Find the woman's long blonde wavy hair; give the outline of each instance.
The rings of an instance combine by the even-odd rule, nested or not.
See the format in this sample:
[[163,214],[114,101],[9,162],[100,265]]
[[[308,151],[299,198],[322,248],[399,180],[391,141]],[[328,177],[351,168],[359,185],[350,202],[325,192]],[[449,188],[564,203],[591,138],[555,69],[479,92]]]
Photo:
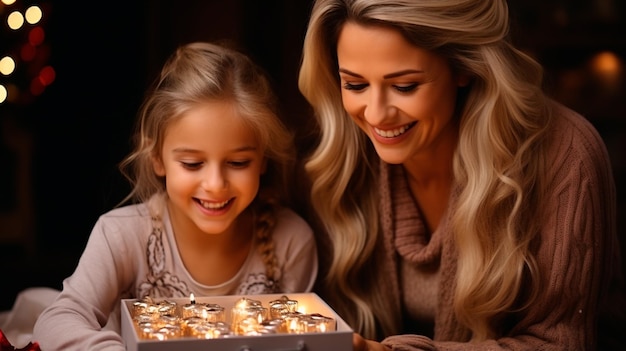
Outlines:
[[379,338],[401,332],[401,316],[393,316],[383,277],[374,275],[377,257],[374,250],[380,242],[378,172],[372,160],[377,159],[368,140],[346,113],[342,105],[336,50],[338,34],[346,20],[365,25],[389,26],[401,32],[410,43],[438,54],[447,59],[454,71],[469,74],[473,79],[457,106],[460,129],[458,146],[454,159],[455,182],[461,190],[452,220],[458,259],[454,305],[457,319],[471,330],[473,340],[483,340],[498,334],[498,321],[503,315],[530,304],[536,291],[536,264],[530,252],[530,243],[538,231],[535,225],[538,205],[541,201],[542,141],[551,117],[547,101],[542,91],[543,68],[531,58],[513,47],[510,41],[508,10],[505,0],[318,0],[314,3],[305,39],[299,79],[299,89],[314,109],[320,132],[319,143],[308,159],[305,168],[311,180],[311,203],[332,244],[332,258],[323,281],[327,299],[356,331],[370,338]]
[[153,158],[160,158],[165,133],[168,127],[190,109],[205,102],[218,100],[231,102],[244,123],[248,125],[255,135],[267,162],[266,172],[262,175],[259,192],[251,205],[254,212],[256,233],[260,252],[266,263],[268,279],[272,281],[279,276],[280,269],[274,252],[271,234],[276,224],[276,211],[278,206],[290,203],[287,194],[295,155],[292,135],[279,118],[277,101],[266,73],[241,52],[221,44],[194,42],[179,47],[167,61],[146,97],[139,112],[133,150],[120,164],[120,169],[133,186],[131,192],[121,203],[132,201],[145,202],[154,194],[166,191],[164,178],[157,176],[153,169]]

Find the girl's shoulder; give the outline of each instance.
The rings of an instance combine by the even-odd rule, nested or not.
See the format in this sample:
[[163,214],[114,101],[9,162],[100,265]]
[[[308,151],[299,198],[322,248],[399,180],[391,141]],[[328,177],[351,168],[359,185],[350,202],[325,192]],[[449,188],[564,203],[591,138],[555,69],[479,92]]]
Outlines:
[[279,207],[277,211],[277,223],[274,235],[290,235],[300,237],[311,235],[312,236],[313,232],[312,228],[306,220],[292,209],[287,207]]
[[147,219],[150,220],[153,218],[162,218],[166,213],[166,204],[164,196],[161,194],[155,194],[148,200],[144,202],[124,205],[125,206],[116,207],[101,215],[99,218],[114,221],[143,221]]
[[[131,204],[114,208],[103,214],[99,217],[94,227],[94,232],[100,232],[111,240],[112,236],[116,238],[120,237],[126,240],[131,240],[141,242],[145,241],[145,238],[151,233],[156,221],[161,224],[164,216],[168,215],[162,211],[161,203],[154,199],[141,203]],[[127,234],[132,233],[132,235]]]
[[312,228],[304,218],[292,209],[285,207],[280,207],[277,212],[277,222],[272,235],[272,240],[274,241],[277,252],[288,251],[295,247],[308,246],[314,243],[315,241],[314,233]]
[[138,203],[114,208],[105,213],[100,216],[100,220],[104,220],[108,222],[113,221],[125,222],[140,221],[151,218],[150,212],[146,203]]

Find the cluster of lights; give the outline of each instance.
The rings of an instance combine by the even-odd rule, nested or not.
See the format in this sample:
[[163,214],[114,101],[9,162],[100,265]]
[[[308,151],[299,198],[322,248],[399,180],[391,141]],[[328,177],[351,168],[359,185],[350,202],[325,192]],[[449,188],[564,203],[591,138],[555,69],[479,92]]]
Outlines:
[[[52,66],[46,64],[48,49],[44,46],[45,32],[41,24],[44,17],[44,12],[41,6],[34,4],[22,8],[17,0],[0,0],[0,19],[3,32],[8,30],[8,34],[17,36],[27,32],[24,42],[19,41],[15,47],[3,47],[0,53],[0,105],[8,103],[20,103],[29,102],[31,98],[41,95],[47,87],[54,81],[56,73]],[[23,79],[28,83],[28,88],[22,88],[19,83]],[[27,77],[20,77],[17,73],[20,67]]]

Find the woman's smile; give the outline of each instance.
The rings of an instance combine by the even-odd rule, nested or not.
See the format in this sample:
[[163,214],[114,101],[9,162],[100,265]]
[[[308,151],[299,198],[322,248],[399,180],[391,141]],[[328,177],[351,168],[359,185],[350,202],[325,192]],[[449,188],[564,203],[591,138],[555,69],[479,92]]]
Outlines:
[[385,130],[374,127],[373,128],[376,134],[384,138],[394,138],[399,136],[403,134],[408,130],[417,124],[417,122],[412,122],[398,128]]

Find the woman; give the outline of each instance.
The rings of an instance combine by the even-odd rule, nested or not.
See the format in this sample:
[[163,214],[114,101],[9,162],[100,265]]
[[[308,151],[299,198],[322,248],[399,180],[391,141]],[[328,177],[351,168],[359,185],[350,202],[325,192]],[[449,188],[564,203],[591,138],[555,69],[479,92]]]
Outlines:
[[[598,328],[598,320],[603,321],[608,294],[621,285],[619,247],[616,232],[615,186],[606,149],[596,130],[582,116],[547,98],[541,90],[542,67],[510,43],[507,5],[504,0],[318,0],[314,3],[304,46],[298,87],[314,109],[320,131],[319,143],[305,164],[311,180],[311,204],[328,237],[320,241],[333,255],[322,267],[319,291],[360,335],[355,335],[355,349],[468,350],[527,349],[558,350],[594,350],[608,343],[609,328]],[[364,341],[360,336],[384,342]]]

